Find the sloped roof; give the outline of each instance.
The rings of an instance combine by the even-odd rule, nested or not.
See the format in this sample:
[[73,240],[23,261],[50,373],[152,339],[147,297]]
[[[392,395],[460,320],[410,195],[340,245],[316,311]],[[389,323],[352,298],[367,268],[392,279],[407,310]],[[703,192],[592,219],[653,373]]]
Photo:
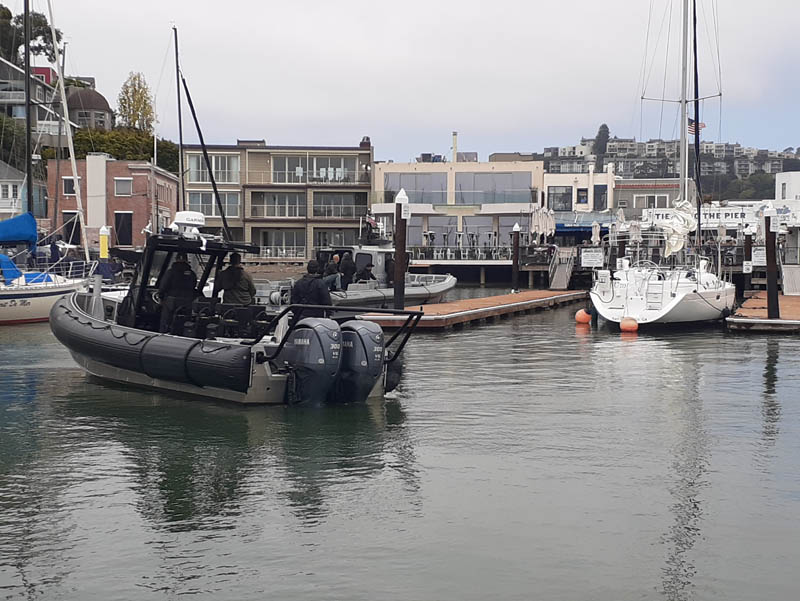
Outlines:
[[17,169],[2,161],[0,161],[0,180],[11,181],[24,180],[25,174]]
[[71,92],[67,100],[68,110],[94,110],[112,112],[110,107],[105,97],[95,90],[88,88],[78,88]]

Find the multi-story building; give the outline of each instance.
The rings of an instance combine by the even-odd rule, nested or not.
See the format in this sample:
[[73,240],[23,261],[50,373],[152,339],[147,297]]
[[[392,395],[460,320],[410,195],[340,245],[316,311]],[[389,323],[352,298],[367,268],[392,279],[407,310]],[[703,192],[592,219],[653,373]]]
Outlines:
[[114,114],[104,96],[92,88],[71,86],[68,90],[67,102],[70,119],[75,122],[81,127],[110,131],[114,124]]
[[[215,179],[232,237],[262,246],[261,257],[281,259],[305,259],[314,256],[314,249],[323,246],[356,243],[360,222],[368,213],[373,151],[369,137],[364,137],[358,146],[295,146],[267,145],[264,140],[238,140],[235,145],[207,145]],[[200,145],[184,146],[186,209],[202,212],[206,217],[207,230],[217,234],[222,226],[222,219],[214,197],[210,178]]]
[[[99,243],[99,229],[103,226],[111,228],[111,242],[113,246],[134,247],[143,245],[146,237],[145,230],[149,224],[150,231],[159,231],[172,221],[178,208],[177,193],[178,178],[173,174],[146,161],[115,160],[105,153],[90,153],[87,158],[76,161],[89,247],[96,247]],[[76,183],[70,160],[65,160],[57,167],[58,160],[48,160],[48,214],[52,216],[50,223],[51,230],[55,230],[75,216],[77,209]],[[63,233],[64,239],[74,243],[81,243],[81,234],[78,228],[70,226]],[[157,216],[157,223],[152,224],[154,212]]]
[[0,221],[29,209],[37,218],[43,218],[47,216],[47,197],[46,182],[36,179],[35,182],[32,207],[24,207],[25,195],[25,173],[0,160]]

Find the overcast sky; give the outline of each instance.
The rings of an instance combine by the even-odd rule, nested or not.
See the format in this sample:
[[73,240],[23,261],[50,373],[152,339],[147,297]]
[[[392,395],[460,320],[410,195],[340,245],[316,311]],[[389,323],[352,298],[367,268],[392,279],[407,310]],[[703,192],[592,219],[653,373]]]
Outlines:
[[[676,97],[679,63],[677,54],[680,0],[409,0],[402,2],[331,0],[214,0],[54,0],[56,23],[68,40],[67,73],[97,77],[97,88],[115,108],[118,90],[130,71],[142,71],[157,97],[158,132],[177,141],[171,25],[179,27],[181,61],[208,143],[235,143],[237,138],[265,138],[269,144],[356,145],[364,134],[371,136],[377,159],[409,160],[421,152],[449,153],[452,130],[459,131],[459,150],[479,152],[482,161],[493,151],[540,151],[545,146],[574,144],[583,136],[594,136],[601,121],[608,123],[612,136],[677,137],[676,104],[641,103],[644,55],[648,96],[661,97],[666,74],[666,96]],[[798,65],[799,0],[717,0],[723,100],[721,121],[716,100],[703,102],[704,138],[780,150],[800,144],[800,81]],[[700,0],[701,96],[718,91],[712,0]],[[197,141],[187,110],[183,111],[185,140]],[[19,13],[23,0],[1,0]],[[47,11],[45,0],[31,0],[35,10]]]

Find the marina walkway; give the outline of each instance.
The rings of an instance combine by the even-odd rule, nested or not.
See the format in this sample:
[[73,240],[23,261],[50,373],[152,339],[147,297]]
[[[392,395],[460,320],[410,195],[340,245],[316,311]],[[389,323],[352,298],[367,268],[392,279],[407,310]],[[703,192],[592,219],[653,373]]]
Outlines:
[[743,304],[732,317],[726,319],[729,329],[740,331],[775,332],[796,333],[800,332],[800,296],[789,296],[779,295],[779,301],[780,319],[767,319],[767,291],[760,291],[747,300]]
[[[451,302],[419,306],[406,307],[411,310],[422,309],[424,313],[418,325],[421,328],[439,329],[467,323],[496,318],[513,314],[545,309],[586,299],[588,295],[587,291],[575,290],[526,290],[518,293],[478,298],[464,299]],[[362,318],[377,322],[384,328],[399,327],[406,318],[402,316],[392,316],[377,313],[362,315]]]

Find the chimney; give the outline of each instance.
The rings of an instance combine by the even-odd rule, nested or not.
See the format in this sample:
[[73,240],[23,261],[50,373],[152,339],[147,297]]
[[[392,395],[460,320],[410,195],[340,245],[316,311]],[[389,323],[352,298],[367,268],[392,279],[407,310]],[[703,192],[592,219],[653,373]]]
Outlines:
[[457,162],[457,131],[453,131],[452,134],[453,138],[452,149],[452,160],[454,163]]

